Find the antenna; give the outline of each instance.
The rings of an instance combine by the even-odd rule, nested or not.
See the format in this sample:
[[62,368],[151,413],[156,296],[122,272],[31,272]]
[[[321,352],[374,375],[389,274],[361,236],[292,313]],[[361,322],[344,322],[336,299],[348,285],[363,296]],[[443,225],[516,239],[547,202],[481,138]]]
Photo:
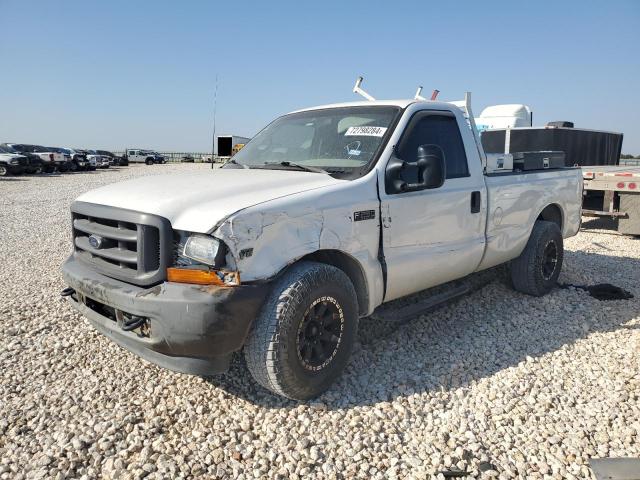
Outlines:
[[375,101],[375,98],[368,93],[360,87],[363,81],[363,77],[359,76],[356,81],[355,85],[353,89],[353,92],[358,94],[362,96],[366,99],[370,101]]
[[214,167],[215,144],[216,122],[217,99],[218,83],[218,74],[216,74],[215,88],[214,95],[213,121],[212,145],[211,169],[215,168]]
[[435,101],[437,97],[440,92],[439,90],[435,89],[434,89],[432,93],[432,95],[430,99],[431,101]]

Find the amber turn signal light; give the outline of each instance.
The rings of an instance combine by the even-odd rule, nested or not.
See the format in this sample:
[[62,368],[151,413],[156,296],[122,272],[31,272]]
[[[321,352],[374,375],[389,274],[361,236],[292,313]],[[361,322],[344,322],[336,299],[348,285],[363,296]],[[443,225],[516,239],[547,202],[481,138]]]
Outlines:
[[175,268],[171,267],[167,269],[167,280],[171,282],[184,283],[203,285],[216,285],[225,286],[238,285],[240,284],[238,272],[219,272],[194,269]]

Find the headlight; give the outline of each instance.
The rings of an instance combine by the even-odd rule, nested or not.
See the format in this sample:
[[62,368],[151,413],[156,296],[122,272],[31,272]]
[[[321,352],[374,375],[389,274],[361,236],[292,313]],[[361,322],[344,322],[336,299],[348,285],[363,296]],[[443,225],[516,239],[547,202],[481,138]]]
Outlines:
[[193,234],[188,237],[184,245],[182,254],[183,256],[202,263],[213,266],[216,264],[216,258],[220,250],[220,242],[211,236],[198,234]]
[[14,165],[18,165],[19,164],[19,160],[17,159],[11,159],[10,162],[10,164]]

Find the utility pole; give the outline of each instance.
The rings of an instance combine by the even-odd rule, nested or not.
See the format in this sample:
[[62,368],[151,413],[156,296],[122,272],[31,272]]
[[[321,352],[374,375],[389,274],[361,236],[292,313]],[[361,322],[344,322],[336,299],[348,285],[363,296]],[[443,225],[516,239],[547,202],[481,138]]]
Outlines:
[[214,95],[213,118],[213,124],[212,143],[212,147],[211,166],[212,170],[214,167],[215,144],[216,126],[216,118],[217,102],[218,80],[218,74],[216,74],[215,88]]

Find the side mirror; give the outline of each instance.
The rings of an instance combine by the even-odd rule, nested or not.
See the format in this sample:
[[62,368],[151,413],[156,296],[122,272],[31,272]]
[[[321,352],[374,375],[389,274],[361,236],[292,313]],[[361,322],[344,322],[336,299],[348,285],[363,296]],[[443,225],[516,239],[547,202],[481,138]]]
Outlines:
[[[410,163],[398,158],[395,154],[391,157],[387,166],[385,183],[387,192],[398,193],[438,188],[442,186],[446,177],[446,167],[443,149],[437,145],[430,144],[419,145],[417,152],[417,159],[416,163]],[[418,170],[417,183],[408,183],[402,179],[402,171],[411,165]]]
[[433,144],[426,144],[418,147],[417,162],[419,172],[419,176],[422,180],[423,188],[428,189],[438,188],[443,185],[446,177],[446,165],[444,152],[440,146]]

